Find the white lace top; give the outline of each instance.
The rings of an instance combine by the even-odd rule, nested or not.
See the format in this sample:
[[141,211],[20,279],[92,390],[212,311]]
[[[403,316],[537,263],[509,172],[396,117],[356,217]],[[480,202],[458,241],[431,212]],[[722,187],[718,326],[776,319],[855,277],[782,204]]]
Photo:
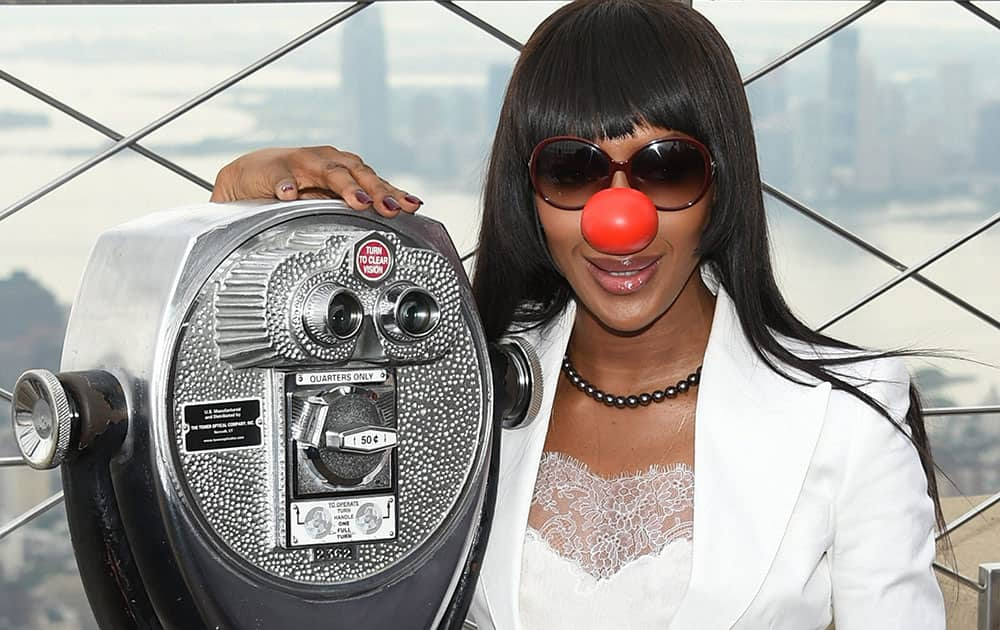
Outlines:
[[694,479],[693,470],[684,463],[667,466],[651,466],[647,471],[606,478],[596,475],[583,463],[564,453],[546,452],[541,459],[524,546],[520,596],[521,619],[524,630],[635,628],[666,628],[686,590],[690,572]]

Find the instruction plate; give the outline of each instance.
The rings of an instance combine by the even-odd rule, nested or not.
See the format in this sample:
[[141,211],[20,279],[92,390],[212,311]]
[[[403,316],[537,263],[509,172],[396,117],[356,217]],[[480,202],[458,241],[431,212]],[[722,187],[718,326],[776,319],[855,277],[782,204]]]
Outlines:
[[293,502],[289,508],[289,542],[292,547],[395,539],[397,526],[396,498],[392,495],[383,495]]

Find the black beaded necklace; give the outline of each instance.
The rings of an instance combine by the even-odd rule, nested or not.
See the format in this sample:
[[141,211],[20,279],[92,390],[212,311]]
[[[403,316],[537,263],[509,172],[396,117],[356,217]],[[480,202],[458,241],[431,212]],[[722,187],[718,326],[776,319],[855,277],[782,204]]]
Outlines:
[[678,394],[685,394],[699,384],[702,367],[698,366],[697,370],[675,384],[662,389],[655,390],[651,393],[645,392],[638,395],[619,396],[614,394],[606,393],[596,388],[580,375],[573,367],[567,355],[563,357],[562,370],[573,385],[579,390],[600,403],[618,408],[645,406],[652,402],[660,403],[668,399],[676,398]]

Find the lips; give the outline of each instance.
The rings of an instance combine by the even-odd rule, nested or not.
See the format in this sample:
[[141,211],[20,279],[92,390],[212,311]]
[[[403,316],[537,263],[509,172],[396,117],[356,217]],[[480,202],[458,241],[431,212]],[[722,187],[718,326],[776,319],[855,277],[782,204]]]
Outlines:
[[624,295],[636,292],[648,283],[659,267],[660,256],[645,256],[641,257],[610,258],[602,257],[586,258],[587,269],[604,290],[617,295]]

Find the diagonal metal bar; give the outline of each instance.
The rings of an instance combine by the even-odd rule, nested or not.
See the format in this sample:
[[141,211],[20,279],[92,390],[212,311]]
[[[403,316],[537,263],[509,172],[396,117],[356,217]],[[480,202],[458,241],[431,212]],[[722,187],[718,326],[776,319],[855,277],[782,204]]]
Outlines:
[[[0,69],[0,79],[29,94],[115,141],[121,140],[124,136],[92,118],[39,89],[16,77]],[[178,165],[174,162],[135,142],[130,148],[140,154],[209,191],[213,189],[212,184],[188,170]]]
[[980,592],[985,591],[985,587],[978,582],[944,565],[937,561],[933,561],[933,566],[935,569],[955,579],[961,583]]
[[[76,5],[109,5],[113,6],[136,5],[182,5],[221,4],[220,0],[0,0],[0,5],[34,5],[53,6]],[[312,3],[317,0],[225,0],[229,4],[281,4],[293,2],[298,3]],[[330,0],[334,2],[344,2],[349,0]],[[384,1],[386,0],[365,0],[369,2]]]
[[[867,241],[782,191],[770,185],[766,181],[761,183],[764,191],[798,212],[845,239],[898,270],[903,272],[907,267],[902,263]],[[914,274],[914,279],[973,315],[995,328],[1000,330],[1000,321],[934,282],[919,274]]]
[[523,44],[474,14],[456,4],[450,0],[437,0],[438,4],[457,15],[511,47],[520,52],[523,48]]
[[922,410],[923,416],[971,415],[1000,413],[1000,405],[992,406],[976,406],[954,407],[927,408]]
[[[0,0],[0,5],[32,5],[55,6],[78,5],[116,6],[141,5],[190,5],[223,4],[218,0]],[[297,3],[315,3],[317,0],[225,0],[225,4],[274,4]],[[362,0],[367,3],[392,1],[394,0]],[[329,0],[338,3],[345,3],[352,0]]]
[[1000,19],[985,11],[968,0],[954,0],[958,5],[974,14],[996,28],[1000,30]]
[[743,79],[744,87],[763,76],[769,73],[846,27],[885,2],[885,0],[871,0],[871,1],[815,35],[803,43],[752,73]]
[[83,173],[114,155],[201,104],[316,37],[370,5],[370,2],[357,2],[351,6],[313,28],[190,100],[153,122],[128,136],[121,139],[111,146],[4,209],[0,214],[0,222],[12,215]]
[[8,467],[27,466],[27,464],[22,457],[0,457],[0,467]]
[[7,401],[12,401],[12,393],[2,388],[0,388],[0,399],[3,399]]
[[868,294],[834,316],[818,328],[817,332],[821,331],[841,320],[886,292],[975,237],[989,229],[1000,221],[1000,212],[998,212],[985,221],[957,239],[896,276],[875,289]]
[[0,530],[0,541],[14,531],[30,522],[50,509],[63,501],[63,492],[61,491],[56,494],[46,499],[23,513],[5,525]]
[[936,539],[940,539],[945,536],[952,533],[956,530],[1000,501],[1000,491],[946,525],[944,531],[939,534]]

